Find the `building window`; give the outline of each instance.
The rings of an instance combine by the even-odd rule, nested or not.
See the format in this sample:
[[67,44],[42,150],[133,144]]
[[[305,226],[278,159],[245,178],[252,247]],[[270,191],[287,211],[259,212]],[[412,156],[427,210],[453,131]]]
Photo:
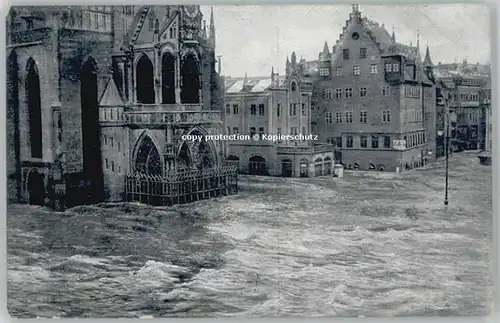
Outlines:
[[297,113],[296,108],[296,104],[290,104],[290,108],[289,115],[292,116],[296,116]]
[[277,106],[277,117],[280,117],[281,113],[281,103],[278,103]]
[[298,133],[297,127],[291,127],[290,131],[291,135],[297,135]]
[[352,123],[353,121],[353,112],[349,111],[347,112],[345,112],[346,121],[344,122],[348,123]]
[[360,75],[360,66],[358,65],[354,65],[353,68],[353,75],[358,76]]
[[331,89],[325,89],[324,96],[325,99],[332,99],[333,97],[333,90]]
[[119,140],[117,143],[117,149],[119,153],[121,150],[121,146]]
[[111,171],[114,172],[115,170],[115,168],[114,161],[111,161]]
[[347,136],[346,139],[346,147],[351,148],[353,147],[353,137],[351,136]]
[[296,92],[297,87],[296,82],[292,82],[291,85],[291,90],[292,92]]
[[350,54],[349,49],[343,49],[343,59],[345,60],[349,60],[350,56]]
[[399,72],[399,65],[398,63],[394,63],[392,66],[392,71],[395,72]]
[[151,18],[149,20],[149,31],[153,31],[154,29],[154,20],[155,19]]
[[233,127],[233,134],[238,134],[239,132],[239,128],[237,127]]
[[277,128],[277,133],[278,135],[282,133],[281,130],[281,128]]
[[105,162],[105,168],[108,169],[109,167],[108,160],[106,157]]
[[342,137],[340,136],[338,137],[336,137],[336,146],[340,148],[343,146]]
[[367,148],[367,136],[360,136],[360,146],[363,148]]
[[392,64],[390,63],[386,63],[385,66],[385,71],[388,72],[392,72]]
[[379,73],[378,72],[378,66],[376,64],[372,64],[370,68],[370,71],[372,75],[375,74]]
[[367,123],[367,111],[360,111],[360,123]]
[[250,111],[251,115],[256,115],[256,106],[255,104],[251,104]]
[[302,129],[302,134],[306,134],[306,127],[303,126]]
[[336,112],[336,123],[342,123],[342,113],[340,112]]
[[362,87],[361,89],[360,87],[360,97],[366,97],[367,95],[367,89],[366,87]]
[[371,140],[372,148],[379,148],[379,140],[378,136],[372,136]]
[[367,48],[360,48],[360,58],[366,58],[367,56]]
[[321,67],[320,69],[319,67],[319,72],[320,76],[326,77],[324,76],[329,76],[330,72],[330,69],[327,67]]
[[306,114],[306,107],[305,103],[302,103],[301,112],[302,116],[305,116]]
[[345,91],[345,98],[352,98],[352,88],[346,88]]
[[114,137],[110,137],[110,141],[111,147],[114,147]]
[[256,132],[256,128],[254,127],[250,127],[250,136],[253,136]]
[[382,122],[385,123],[389,123],[391,120],[391,111],[389,110],[384,110],[383,113]]
[[239,111],[238,104],[233,104],[233,114],[239,114]]
[[264,127],[259,127],[259,134],[260,138],[262,138],[264,134]]
[[339,88],[335,90],[335,98],[337,99],[341,99],[342,97],[342,89]]
[[389,96],[390,92],[390,87],[388,86],[383,86],[382,89],[382,96]]
[[231,112],[230,104],[226,104],[226,114],[230,114]]
[[391,146],[391,140],[390,136],[384,136],[384,148],[390,148]]
[[264,116],[265,112],[265,108],[264,104],[259,104],[259,114],[260,116]]
[[339,67],[337,68],[336,69],[336,76],[343,76],[343,69]]
[[327,112],[325,115],[325,123],[328,124],[332,124],[333,122],[332,112]]

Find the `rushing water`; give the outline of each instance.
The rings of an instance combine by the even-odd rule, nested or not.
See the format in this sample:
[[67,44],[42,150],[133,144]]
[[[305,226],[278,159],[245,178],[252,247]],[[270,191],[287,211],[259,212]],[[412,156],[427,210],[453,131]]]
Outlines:
[[492,245],[491,167],[481,166],[473,155],[452,156],[450,163],[450,206],[443,207],[444,169],[442,162],[427,168],[403,174],[364,172],[348,172],[343,179],[320,178],[300,179],[270,178],[242,178],[240,195],[195,203],[173,208],[156,208],[135,204],[121,204],[77,207],[60,214],[41,207],[14,205],[8,206],[8,310],[15,317],[54,317],[235,316],[270,316],[293,315],[307,316],[454,315],[481,315],[489,312],[491,305],[491,284],[490,260]]

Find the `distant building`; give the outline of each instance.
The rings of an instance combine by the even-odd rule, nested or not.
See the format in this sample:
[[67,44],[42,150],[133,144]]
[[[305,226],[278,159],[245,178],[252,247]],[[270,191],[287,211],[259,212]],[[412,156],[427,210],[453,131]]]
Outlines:
[[349,169],[393,171],[420,167],[435,158],[436,122],[436,108],[435,87],[428,48],[426,55],[429,61],[423,62],[420,56],[419,39],[414,47],[397,43],[394,32],[390,35],[384,26],[361,16],[358,5],[353,5],[353,9],[332,51],[325,42],[323,51],[319,54],[318,67],[313,93],[312,131],[320,135],[320,140],[332,143],[336,146],[335,158]]
[[480,148],[482,151],[478,156],[480,160],[483,164],[491,164],[492,158],[492,143],[493,137],[492,133],[493,125],[492,115],[491,92],[491,80],[488,80],[486,84],[482,88],[480,92],[480,96],[481,116],[482,114],[481,121],[480,134],[483,139],[480,144]]
[[436,140],[436,159],[445,155],[445,148],[447,137],[448,135],[448,152],[450,153],[456,150],[457,148],[456,136],[457,118],[455,110],[454,95],[454,87],[450,88],[448,86],[443,80],[439,80],[436,85],[436,131],[437,135]]
[[481,148],[481,142],[484,142],[483,132],[481,130],[481,123],[484,119],[480,101],[480,93],[483,87],[491,77],[489,66],[476,64],[476,65],[468,64],[466,60],[461,64],[439,64],[434,67],[434,72],[437,79],[448,88],[452,95],[452,99],[450,102],[450,109],[455,112],[457,120],[456,129],[456,138],[453,138],[453,143],[454,151],[473,150],[477,150]]
[[[224,117],[227,133],[235,135],[259,135],[261,139],[257,140],[252,139],[246,140],[241,139],[229,141],[227,149],[227,159],[239,165],[240,172],[256,175],[264,175],[292,177],[310,177],[331,174],[333,167],[333,146],[329,144],[321,144],[314,141],[311,130],[311,103],[312,85],[303,73],[305,62],[302,60],[298,63],[295,52],[291,54],[291,62],[287,57],[286,72],[284,77],[280,76],[272,71],[270,77],[251,78],[246,76],[242,79],[234,78],[226,78],[225,106]],[[268,135],[303,135],[305,140],[270,140],[264,137]]]

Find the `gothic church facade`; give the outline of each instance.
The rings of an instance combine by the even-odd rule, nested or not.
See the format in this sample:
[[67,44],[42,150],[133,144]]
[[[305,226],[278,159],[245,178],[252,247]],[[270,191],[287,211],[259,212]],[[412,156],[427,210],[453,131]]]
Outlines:
[[129,174],[138,172],[158,176],[177,170],[214,169],[223,165],[224,155],[222,144],[212,141],[197,143],[182,140],[182,135],[220,133],[224,130],[218,109],[222,105],[219,87],[220,80],[215,67],[215,27],[212,13],[208,28],[199,7],[194,5],[172,6],[79,6],[57,7],[13,7],[7,18],[8,54],[8,187],[11,200],[43,205],[55,194],[64,194],[69,205],[123,199],[125,178]]

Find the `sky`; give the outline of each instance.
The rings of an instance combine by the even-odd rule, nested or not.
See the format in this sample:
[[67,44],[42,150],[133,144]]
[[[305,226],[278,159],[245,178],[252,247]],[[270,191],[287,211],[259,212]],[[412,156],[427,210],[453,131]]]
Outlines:
[[[284,71],[286,58],[295,50],[297,59],[316,60],[326,40],[331,50],[352,10],[352,5],[213,5],[216,34],[216,55],[222,55],[222,75],[242,78],[247,72],[249,76],[269,76],[271,69],[274,65],[281,75]],[[428,43],[433,64],[442,63],[462,62],[466,58],[469,63],[488,63],[490,59],[490,10],[487,5],[479,4],[397,5],[362,5],[358,6],[362,15],[385,26],[390,34],[394,28],[397,42],[415,45],[419,29],[421,54],[425,55],[425,47]],[[210,17],[210,6],[200,6],[208,25]]]

